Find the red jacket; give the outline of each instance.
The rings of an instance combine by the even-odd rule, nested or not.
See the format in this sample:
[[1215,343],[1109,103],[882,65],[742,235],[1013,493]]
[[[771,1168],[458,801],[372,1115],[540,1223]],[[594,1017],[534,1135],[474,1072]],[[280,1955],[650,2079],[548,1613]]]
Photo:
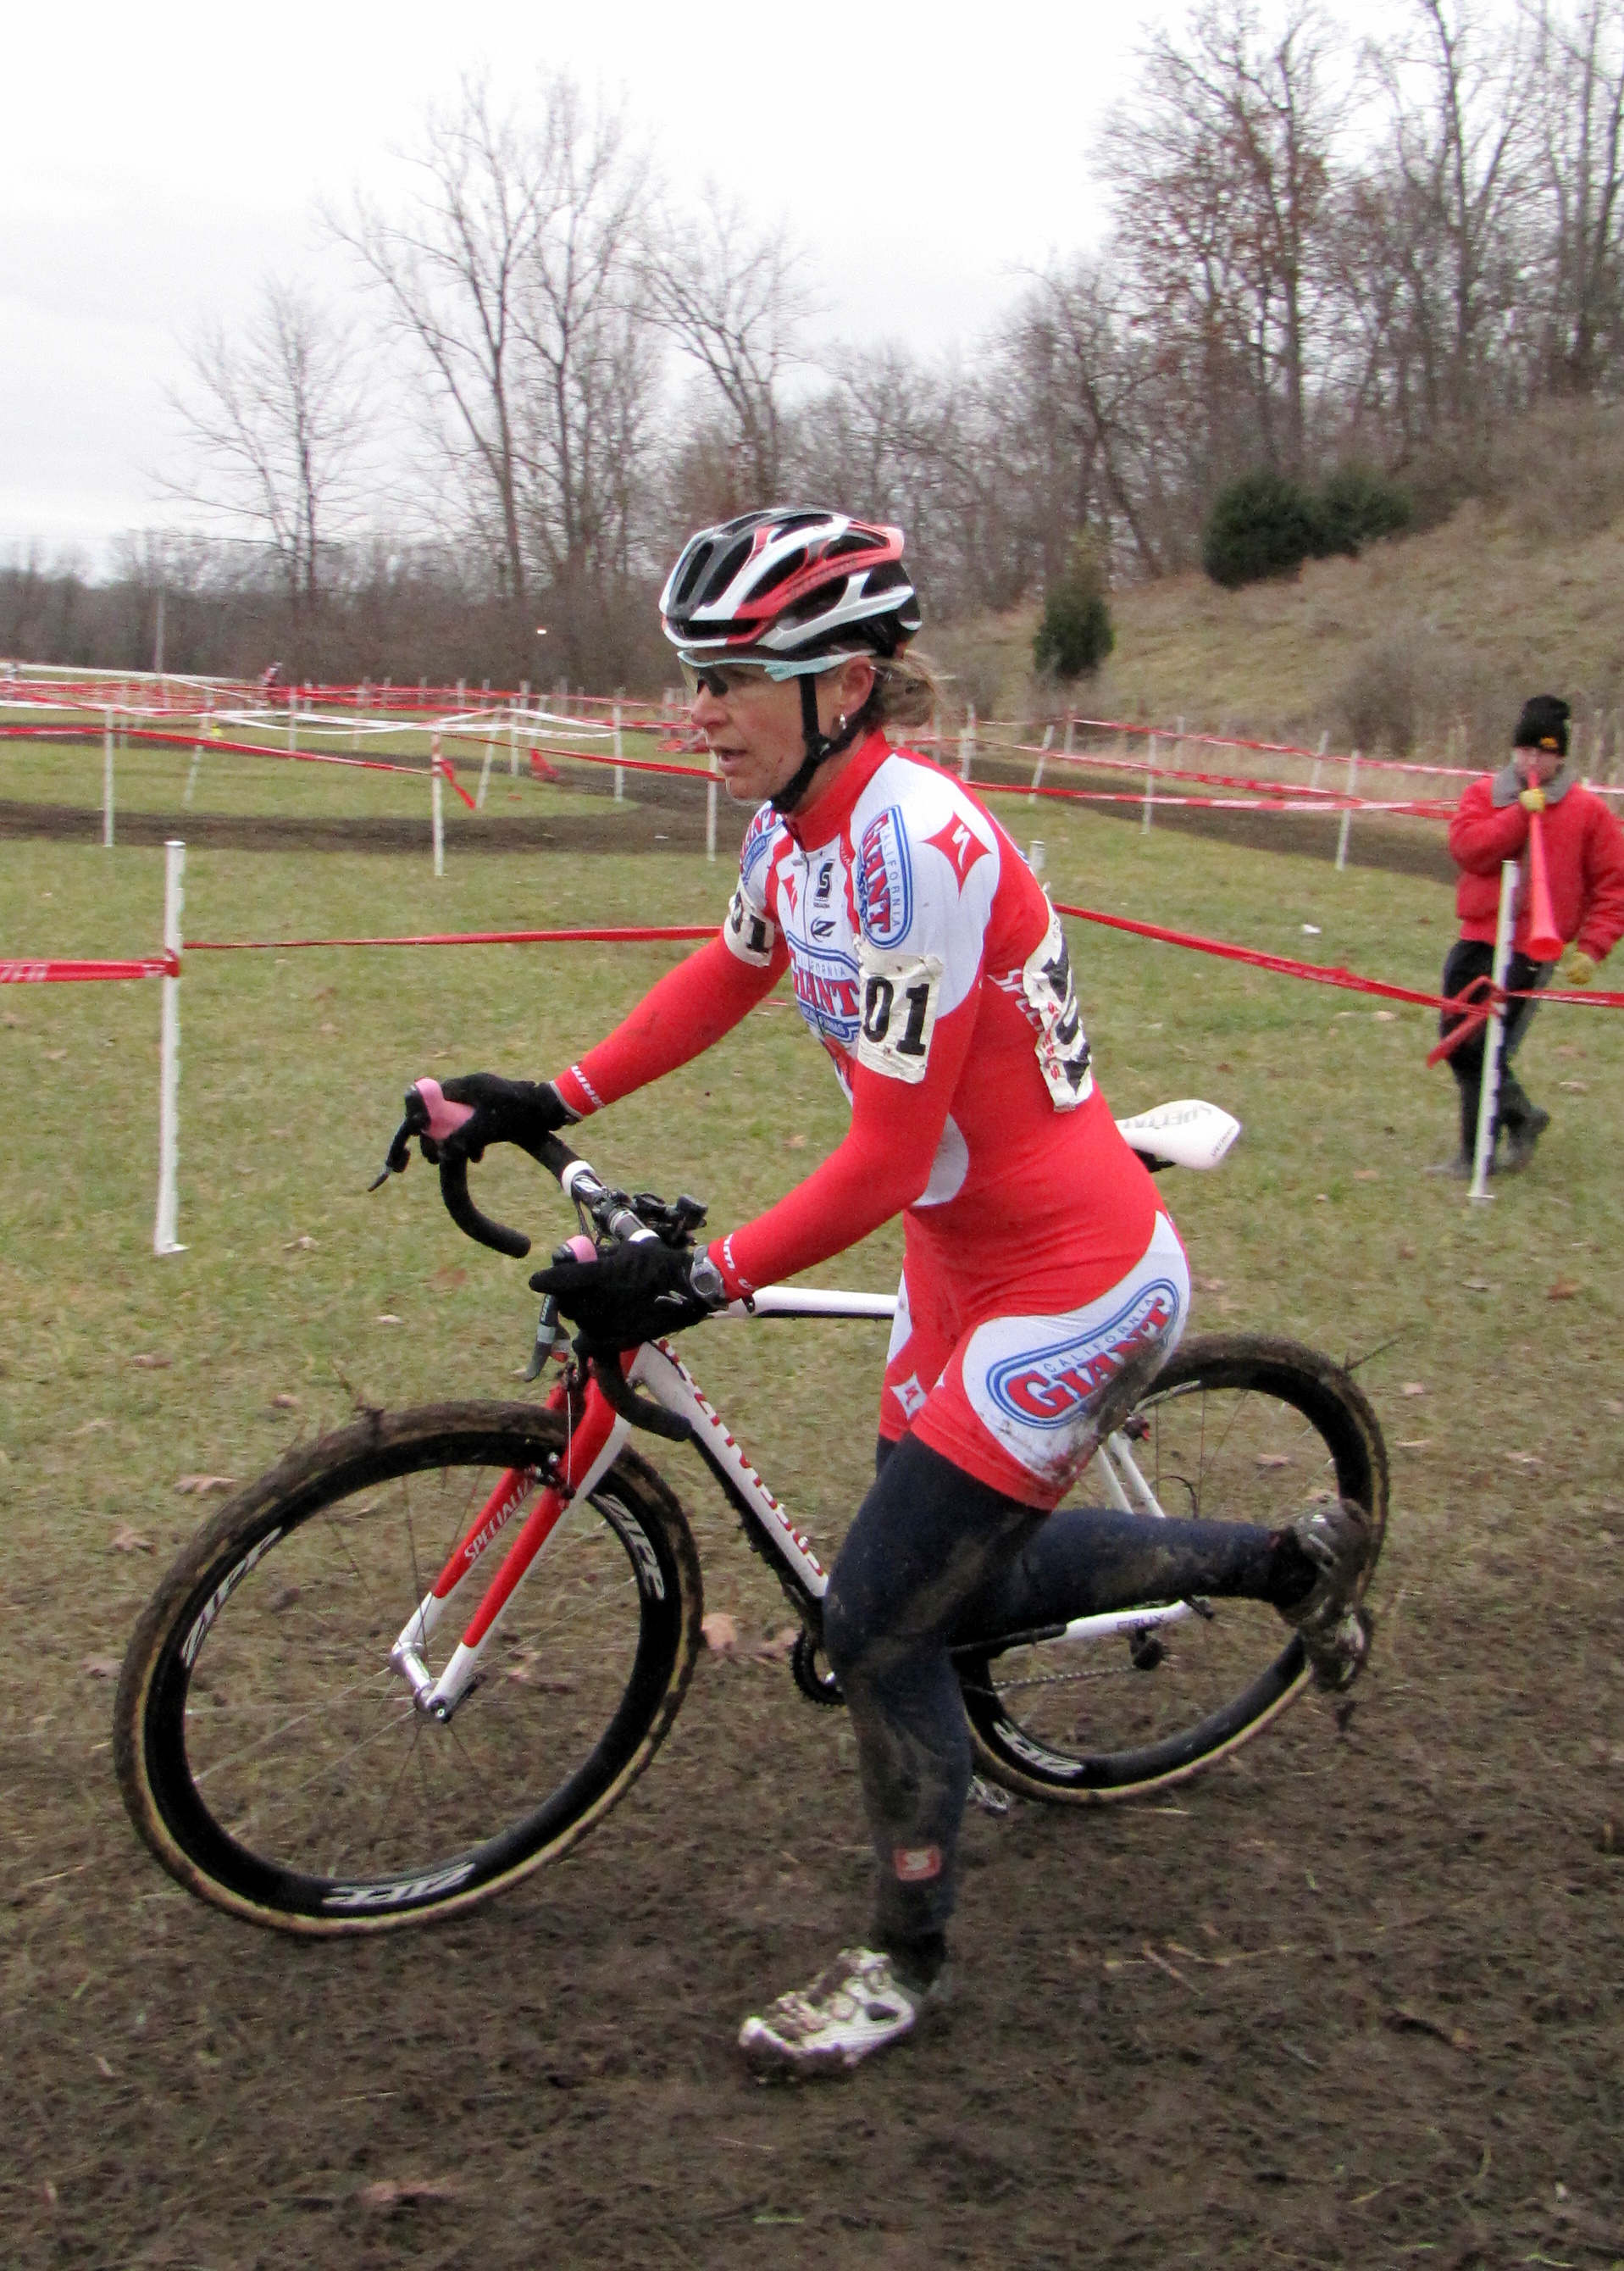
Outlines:
[[[1599,963],[1624,932],[1624,828],[1598,796],[1571,780],[1542,814],[1542,832],[1553,915],[1559,934]],[[1490,942],[1495,939],[1502,861],[1516,859],[1524,867],[1518,879],[1515,949],[1525,952],[1530,925],[1525,859],[1530,819],[1506,773],[1470,782],[1450,822],[1448,848],[1462,871],[1456,896],[1462,937]]]

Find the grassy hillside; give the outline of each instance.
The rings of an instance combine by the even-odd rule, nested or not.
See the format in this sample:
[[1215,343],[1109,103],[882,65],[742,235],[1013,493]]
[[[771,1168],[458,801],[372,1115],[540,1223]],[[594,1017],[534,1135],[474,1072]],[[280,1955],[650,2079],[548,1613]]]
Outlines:
[[[1587,770],[1624,777],[1624,612],[1619,599],[1624,585],[1624,437],[1613,433],[1610,456],[1598,460],[1568,433],[1544,430],[1548,459],[1525,437],[1524,460],[1502,503],[1467,502],[1442,525],[1375,547],[1359,559],[1309,562],[1297,577],[1227,593],[1194,572],[1114,593],[1117,650],[1094,682],[1080,681],[1071,699],[1087,712],[1316,741],[1324,731],[1336,747],[1441,751],[1451,741],[1483,756],[1502,747],[1524,696],[1538,689],[1564,693],[1585,728],[1580,755]],[[1057,706],[1055,691],[1034,686],[1029,661],[1035,609],[935,632],[930,646],[983,714],[1016,715]],[[1597,763],[1599,712],[1603,763]]]

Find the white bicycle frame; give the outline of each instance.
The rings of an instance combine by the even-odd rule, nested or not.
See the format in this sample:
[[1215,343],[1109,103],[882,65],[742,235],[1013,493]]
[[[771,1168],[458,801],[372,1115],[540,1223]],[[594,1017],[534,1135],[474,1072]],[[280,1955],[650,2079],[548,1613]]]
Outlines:
[[[500,1571],[491,1591],[501,1596],[493,1610],[480,1609],[436,1679],[423,1658],[429,1637],[462,1598],[491,1547],[545,1482],[537,1471],[512,1471],[500,1484],[441,1578],[421,1601],[390,1649],[390,1660],[409,1685],[419,1709],[448,1719],[471,1687],[513,1597],[557,1534],[567,1503],[591,1496],[636,1430],[618,1412],[605,1437],[578,1478],[568,1473],[545,1534],[504,1592]],[[627,1383],[687,1426],[691,1444],[768,1553],[810,1598],[821,1601],[830,1581],[811,1540],[763,1479],[720,1414],[666,1341],[644,1343],[626,1372]],[[1120,1125],[1136,1148],[1147,1157],[1203,1167],[1217,1165],[1239,1132],[1238,1123],[1212,1106],[1190,1101],[1163,1106]],[[895,1314],[896,1296],[773,1284],[716,1314],[718,1320],[846,1319],[890,1322]],[[1098,1447],[1094,1465],[1111,1506],[1123,1513],[1163,1520],[1167,1514],[1133,1456],[1130,1437],[1119,1429]],[[1189,1602],[1077,1617],[1053,1636],[1057,1641],[1096,1642],[1183,1621],[1196,1612]],[[618,1524],[644,1576],[661,1582],[652,1548],[629,1510],[618,1508]],[[566,1171],[566,1190],[585,1162]]]

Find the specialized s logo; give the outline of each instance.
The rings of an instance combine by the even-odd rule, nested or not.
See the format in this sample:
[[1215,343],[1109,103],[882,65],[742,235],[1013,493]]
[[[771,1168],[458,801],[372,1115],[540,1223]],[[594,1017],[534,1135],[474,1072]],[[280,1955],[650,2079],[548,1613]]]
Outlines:
[[989,848],[964,819],[953,814],[937,833],[926,840],[931,847],[939,851],[953,868],[960,892],[975,861],[988,854]]
[[912,878],[908,844],[900,808],[892,806],[868,824],[861,839],[856,866],[856,885],[859,920],[863,934],[876,945],[891,945],[906,936],[912,916]]
[[988,1390],[999,1407],[1025,1426],[1061,1428],[1073,1422],[1081,1406],[1094,1400],[1133,1355],[1162,1338],[1175,1322],[1179,1309],[1178,1292],[1169,1281],[1159,1280],[1142,1289],[1121,1312],[1106,1324],[1045,1351],[1027,1351],[993,1368],[988,1378]]

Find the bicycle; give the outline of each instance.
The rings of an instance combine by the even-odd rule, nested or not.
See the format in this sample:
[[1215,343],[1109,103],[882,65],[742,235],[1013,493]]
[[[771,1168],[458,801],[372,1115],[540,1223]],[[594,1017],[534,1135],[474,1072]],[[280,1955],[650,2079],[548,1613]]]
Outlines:
[[[544,1305],[526,1379],[562,1362],[543,1403],[451,1403],[363,1417],[286,1456],[225,1507],[179,1555],[128,1645],[115,1704],[115,1752],[122,1795],[137,1829],[161,1865],[192,1892],[243,1919],[300,1934],[336,1934],[427,1922],[481,1901],[570,1850],[623,1796],[652,1760],[680,1707],[701,1645],[702,1581],[693,1530],[672,1487],[629,1441],[634,1428],[692,1445],[782,1587],[800,1623],[790,1666],[802,1694],[822,1707],[842,1700],[819,1647],[824,1563],[671,1346],[652,1341],[613,1364],[578,1366],[551,1302]],[[1097,1803],[1166,1788],[1250,1739],[1300,1694],[1309,1675],[1301,1642],[1264,1602],[1207,1597],[1161,1570],[1159,1581],[1066,1617],[964,1634],[954,1653],[981,1773],[1007,1791],[1053,1803]],[[1387,1515],[1387,1458],[1376,1415],[1346,1370],[1297,1343],[1244,1333],[1189,1337],[1110,1430],[1092,1466],[1108,1504],[1077,1515],[1106,1539],[1154,1542],[1169,1511],[1280,1525],[1316,1499],[1352,1498],[1371,1523],[1373,1568]],[[691,1244],[704,1206],[612,1188],[557,1137],[535,1153],[576,1207],[578,1255],[627,1236]],[[1150,1165],[1216,1165],[1239,1129],[1230,1116],[1192,1101],[1119,1123]],[[887,1296],[771,1286],[719,1317],[891,1319]],[[461,1161],[441,1161],[441,1194],[459,1228],[515,1258],[530,1241],[478,1211]],[[417,1089],[379,1183],[404,1163],[427,1114]]]

